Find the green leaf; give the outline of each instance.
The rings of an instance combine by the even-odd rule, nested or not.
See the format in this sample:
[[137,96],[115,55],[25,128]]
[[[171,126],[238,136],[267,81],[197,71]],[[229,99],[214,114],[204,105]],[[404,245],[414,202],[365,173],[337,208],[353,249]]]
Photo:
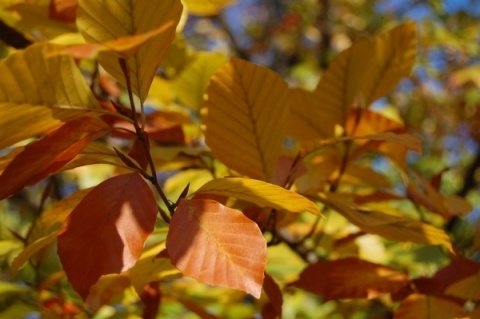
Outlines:
[[316,205],[312,202],[299,194],[276,185],[257,180],[244,178],[226,178],[222,179],[216,179],[206,183],[196,193],[205,193],[228,196],[254,203],[261,207],[269,207],[280,210],[283,210],[295,213],[301,213],[307,211],[320,216],[321,214]]
[[40,238],[25,248],[13,261],[11,266],[13,271],[16,271],[26,263],[34,254],[55,241],[57,236],[57,231],[44,237]]

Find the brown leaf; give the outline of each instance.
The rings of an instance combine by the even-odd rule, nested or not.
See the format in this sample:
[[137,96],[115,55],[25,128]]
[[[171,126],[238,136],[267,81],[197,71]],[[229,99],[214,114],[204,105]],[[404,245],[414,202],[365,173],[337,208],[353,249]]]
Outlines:
[[142,319],[153,319],[157,318],[157,313],[158,313],[161,300],[161,293],[159,285],[160,283],[159,281],[151,282],[144,287],[143,291],[140,296],[142,302],[144,306]]
[[177,300],[187,308],[187,309],[196,314],[201,318],[204,319],[218,319],[218,317],[210,313],[205,309],[199,305],[189,300],[181,298],[177,298]]
[[92,118],[83,118],[74,121],[68,122],[56,130],[47,135],[41,139],[26,146],[8,165],[0,177],[0,198],[2,199],[10,196],[22,190],[24,187],[33,185],[59,170],[79,153],[88,143],[107,132],[110,129],[102,122]]
[[68,22],[75,22],[76,16],[77,5],[78,0],[51,0],[49,7],[49,18],[55,20],[63,21]]
[[458,319],[462,318],[467,319],[467,314],[463,311],[463,306],[446,299],[440,298],[439,297],[416,294],[412,294],[408,298],[401,302],[394,314],[394,319],[427,319],[431,318],[440,319]]
[[103,182],[91,190],[67,218],[58,236],[58,253],[64,269],[71,284],[83,299],[87,297],[91,286],[103,275],[125,271],[133,266],[142,252],[144,243],[148,236],[153,230],[157,212],[157,204],[150,188],[138,173],[113,177]]
[[245,291],[258,298],[260,297],[263,280],[267,254],[266,247],[266,241],[257,225],[246,217],[240,212],[227,207],[213,200],[181,200],[179,205],[171,221],[170,228],[167,238],[167,249],[172,262],[184,275],[192,277],[204,283],[229,287]]
[[349,298],[377,298],[387,293],[392,293],[397,291],[407,285],[410,280],[409,276],[392,268],[369,262],[355,258],[348,258],[337,260],[317,263],[309,266],[301,273],[300,277],[293,285],[311,292],[323,295],[325,300]]
[[265,276],[264,281],[263,288],[271,303],[273,307],[275,313],[275,317],[282,318],[282,312],[283,298],[282,293],[279,286],[278,285],[269,274],[265,272]]

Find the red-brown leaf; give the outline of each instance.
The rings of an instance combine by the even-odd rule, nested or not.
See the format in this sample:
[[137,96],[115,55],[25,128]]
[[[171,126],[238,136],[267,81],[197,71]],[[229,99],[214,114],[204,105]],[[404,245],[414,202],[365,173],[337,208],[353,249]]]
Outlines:
[[55,20],[67,22],[75,22],[76,16],[77,5],[78,0],[52,0],[49,7],[49,18]]
[[67,218],[58,236],[58,253],[70,283],[83,299],[87,298],[90,287],[103,275],[113,273],[119,273],[132,267],[140,256],[146,239],[153,230],[157,212],[157,204],[150,188],[138,173],[132,173],[111,178],[103,182],[91,190]]
[[47,135],[41,139],[26,146],[8,165],[0,177],[0,200],[17,193],[25,187],[33,185],[59,170],[79,153],[88,143],[107,132],[109,128],[101,121],[91,118],[84,118],[69,122]]
[[258,298],[260,297],[267,255],[266,241],[256,223],[252,222],[240,212],[225,206],[213,200],[181,200],[179,205],[171,221],[166,245],[172,262],[184,275],[192,277],[204,283],[228,287],[243,290]]
[[452,318],[461,319],[459,318],[468,319],[467,315],[464,311],[462,306],[450,300],[438,297],[416,294],[412,294],[401,303],[394,313],[394,319],[426,319],[430,318],[441,319],[454,319]]
[[276,315],[275,317],[282,318],[282,312],[283,298],[282,293],[279,286],[278,285],[269,274],[265,272],[265,276],[264,281],[263,288],[270,301],[272,305]]
[[348,298],[376,298],[384,294],[395,292],[407,285],[410,280],[408,275],[394,269],[355,258],[348,258],[337,260],[317,263],[308,267],[301,273],[300,277],[293,285],[311,292],[323,295],[325,300]]

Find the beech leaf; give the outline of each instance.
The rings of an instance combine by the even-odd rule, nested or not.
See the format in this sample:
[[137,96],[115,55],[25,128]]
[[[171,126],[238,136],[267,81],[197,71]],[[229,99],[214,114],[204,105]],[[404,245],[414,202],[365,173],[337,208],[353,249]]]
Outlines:
[[[127,59],[127,64],[130,73],[133,91],[143,103],[146,98],[157,69],[168,49],[175,35],[175,27],[179,22],[182,10],[181,0],[150,1],[146,0],[132,1],[134,0],[103,1],[79,0],[77,18],[77,26],[88,43],[101,43],[129,36],[145,34],[173,22],[173,26],[149,39],[139,47],[135,54]],[[126,88],[125,76],[120,65],[116,54],[109,52],[100,52],[98,58],[99,63],[118,81]]]
[[282,292],[279,286],[268,273],[265,272],[265,276],[264,281],[263,288],[275,311],[276,315],[276,317],[281,318],[282,318],[282,313],[283,297]]
[[445,294],[459,298],[465,299],[480,300],[480,270],[475,274],[470,276],[459,280],[448,286],[446,290],[445,289]]
[[404,287],[409,283],[410,279],[408,275],[392,268],[369,262],[356,258],[346,258],[332,261],[320,262],[309,266],[300,274],[300,278],[292,284],[298,287],[314,293],[323,295],[325,301],[335,299],[366,298],[377,298],[387,293],[392,293],[397,291]]
[[205,134],[206,142],[217,158],[229,167],[240,173],[259,180],[271,181],[281,152],[289,107],[287,83],[277,74],[270,70],[237,58],[232,58],[229,63],[222,66],[212,77],[207,90],[207,99],[205,103],[203,122],[205,126]]
[[157,204],[150,188],[138,173],[132,173],[113,177],[101,183],[90,191],[68,217],[58,235],[58,253],[69,282],[84,300],[88,296],[90,287],[103,275],[125,271],[132,267],[141,255],[145,241],[154,228],[157,212]]
[[317,206],[311,201],[299,194],[276,185],[252,179],[242,178],[224,178],[210,181],[203,185],[196,193],[205,193],[228,196],[254,203],[261,207],[269,207],[280,210],[284,210],[295,213],[301,213],[307,211],[316,215],[321,215]]
[[14,272],[24,265],[33,255],[56,240],[57,232],[55,232],[43,237],[38,239],[34,242],[26,247],[13,261],[11,267]]
[[266,241],[256,223],[247,218],[240,212],[225,206],[213,200],[182,200],[172,218],[166,244],[168,252],[173,264],[185,275],[196,279],[200,282],[242,290],[259,299],[263,283],[267,254]]
[[71,160],[90,142],[107,132],[109,128],[106,124],[93,118],[84,118],[68,122],[56,130],[43,137],[43,138],[28,145],[9,163],[0,176],[0,200],[18,192],[25,187],[33,185],[52,174],[58,171]]
[[433,318],[437,319],[468,318],[467,315],[463,309],[463,305],[454,302],[450,300],[439,297],[417,294],[412,294],[402,301],[394,313],[394,319],[428,319]]

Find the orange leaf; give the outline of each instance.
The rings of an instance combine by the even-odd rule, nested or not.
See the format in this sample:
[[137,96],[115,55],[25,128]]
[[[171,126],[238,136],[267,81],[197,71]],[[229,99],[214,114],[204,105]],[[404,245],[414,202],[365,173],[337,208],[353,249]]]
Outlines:
[[[346,127],[347,134],[350,135],[354,134],[356,136],[368,135],[381,133],[388,132],[393,132],[400,133],[404,131],[404,125],[401,123],[388,118],[381,114],[377,112],[370,110],[352,109],[351,113],[347,120]],[[356,117],[361,116],[359,124],[355,126]],[[359,112],[363,112],[360,115]]]
[[68,22],[75,22],[76,16],[77,4],[77,0],[52,0],[49,7],[49,18],[55,20],[63,21]]
[[90,287],[103,275],[122,272],[132,267],[140,256],[146,239],[153,230],[157,212],[157,204],[150,188],[138,173],[132,173],[111,178],[103,182],[90,191],[68,217],[58,235],[58,253],[70,283],[84,300],[88,296]]
[[266,241],[257,225],[246,217],[240,212],[225,206],[213,200],[181,200],[179,205],[171,221],[170,228],[167,238],[167,249],[172,262],[184,275],[192,277],[204,283],[229,287],[245,291],[257,298],[260,297],[263,280],[267,254]]
[[141,300],[143,304],[143,314],[142,318],[147,319],[153,319],[157,318],[157,314],[159,309],[161,297],[161,293],[159,285],[159,281],[153,281],[146,285],[145,286],[140,296]]
[[440,319],[458,319],[462,318],[467,319],[467,314],[463,311],[463,306],[449,300],[437,297],[417,294],[412,294],[402,302],[395,312],[394,315],[394,319],[427,319],[431,318]]
[[300,277],[293,285],[311,292],[324,295],[324,300],[340,299],[345,298],[377,298],[384,294],[396,292],[408,284],[410,280],[409,276],[392,268],[372,263],[355,258],[346,258],[346,259],[324,262],[319,262],[308,267],[301,273]]
[[269,274],[265,272],[265,276],[264,281],[263,288],[271,303],[275,312],[277,317],[282,318],[282,312],[283,298],[282,293],[279,286],[278,285]]
[[107,132],[108,128],[103,122],[90,118],[83,118],[74,121],[68,122],[56,130],[47,135],[41,139],[26,146],[8,165],[0,177],[0,198],[2,199],[10,196],[22,190],[24,187],[33,185],[59,170],[79,153],[88,143]]

